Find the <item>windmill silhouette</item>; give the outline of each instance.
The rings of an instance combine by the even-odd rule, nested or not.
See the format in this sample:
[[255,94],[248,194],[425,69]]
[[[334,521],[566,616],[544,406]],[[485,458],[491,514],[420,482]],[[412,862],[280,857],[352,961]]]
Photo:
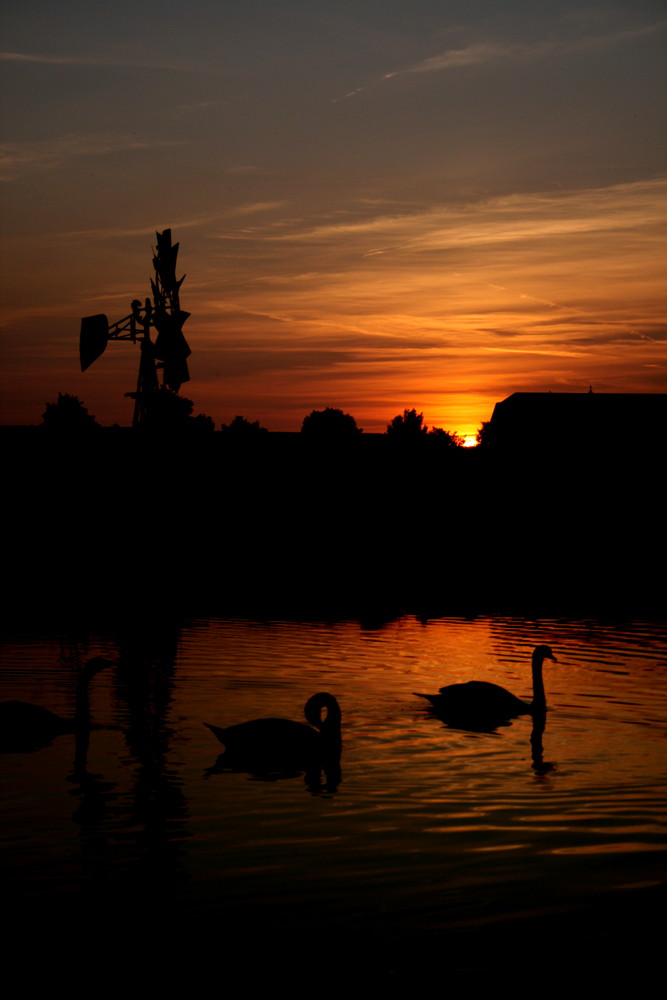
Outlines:
[[[139,300],[132,301],[130,314],[111,324],[105,314],[84,317],[81,322],[80,353],[81,372],[87,370],[104,352],[110,340],[131,341],[140,345],[140,358],[136,392],[125,393],[134,400],[133,426],[137,427],[148,422],[162,400],[160,395],[169,389],[178,394],[181,385],[190,380],[187,359],[191,351],[181,329],[190,314],[180,308],[179,291],[185,276],[176,280],[176,266],[179,244],[171,245],[171,229],[166,229],[161,233],[156,231],[156,247],[153,259],[155,278],[151,279],[152,299],[146,298],[143,307]],[[151,327],[157,332],[155,340],[151,340]],[[159,369],[163,372],[161,385],[158,373]]]

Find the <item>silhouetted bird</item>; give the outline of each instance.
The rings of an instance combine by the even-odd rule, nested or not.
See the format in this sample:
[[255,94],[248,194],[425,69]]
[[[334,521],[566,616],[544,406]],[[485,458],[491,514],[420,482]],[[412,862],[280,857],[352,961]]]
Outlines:
[[502,687],[493,683],[474,681],[442,687],[437,695],[414,693],[430,702],[436,714],[444,721],[464,726],[491,726],[505,720],[524,714],[537,716],[546,712],[546,702],[542,674],[542,668],[544,659],[557,660],[549,646],[541,645],[536,647],[532,655],[533,701],[529,703],[518,698]]
[[[225,759],[231,766],[240,765],[265,768],[299,767],[318,762],[334,761],[340,757],[341,747],[341,712],[336,698],[329,693],[317,693],[306,702],[304,713],[310,725],[282,718],[258,719],[223,728],[204,723],[226,748]],[[326,716],[322,719],[322,713],[325,708]]]
[[64,718],[40,706],[20,701],[7,701],[0,703],[0,752],[27,752],[48,746],[58,736],[65,733],[79,733],[89,730],[91,725],[88,695],[88,688],[90,681],[95,674],[109,666],[114,666],[114,662],[99,656],[88,661],[81,670],[77,679],[76,690],[75,715],[73,719]]

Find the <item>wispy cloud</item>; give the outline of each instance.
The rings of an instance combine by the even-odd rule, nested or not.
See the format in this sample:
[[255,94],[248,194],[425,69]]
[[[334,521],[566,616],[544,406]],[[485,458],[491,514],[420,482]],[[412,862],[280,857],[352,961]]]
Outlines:
[[475,66],[491,66],[505,62],[528,62],[572,53],[610,50],[645,37],[662,33],[667,29],[667,19],[656,23],[616,32],[579,37],[552,38],[527,44],[489,41],[475,43],[456,49],[450,49],[405,68],[385,73],[371,84],[355,88],[339,98],[334,99],[332,104],[354,97],[380,83],[410,74],[429,74]]
[[56,67],[78,67],[159,70],[157,71],[180,71],[201,73],[205,68],[200,64],[194,65],[185,61],[166,61],[158,58],[148,49],[146,54],[128,56],[117,52],[96,53],[89,56],[17,52],[0,52],[0,61],[5,63],[50,65]]
[[12,181],[27,171],[55,169],[72,158],[86,156],[103,156],[118,152],[178,146],[186,144],[179,140],[147,140],[125,135],[92,134],[94,135],[70,135],[53,139],[16,143],[7,143],[0,146],[0,181]]
[[236,207],[228,212],[229,216],[256,214],[267,211],[271,211],[278,208],[282,207],[287,203],[284,201],[273,201],[271,202],[257,202],[245,204]]
[[268,176],[271,172],[268,168],[251,165],[235,165],[227,168],[226,172],[231,175],[248,176]]
[[[297,222],[285,227],[274,222],[238,233],[230,230],[220,234],[222,239],[244,239],[278,243],[347,244],[353,254],[367,257],[402,252],[414,253],[495,244],[524,242],[655,225],[659,207],[667,202],[667,177],[602,188],[550,193],[517,194],[460,206],[438,206],[426,211],[373,215],[360,220],[304,225]],[[260,203],[237,210],[238,214],[268,208],[279,207],[280,203]]]
[[434,57],[427,58],[403,71],[407,73],[429,73],[475,65],[499,63],[506,60],[517,61],[530,61],[572,53],[596,50],[602,51],[612,49],[647,36],[663,32],[667,27],[667,20],[657,23],[623,31],[575,38],[554,38],[529,44],[503,43],[487,43],[475,44],[459,49],[448,50]]
[[57,56],[53,55],[7,52],[0,52],[0,61],[11,62],[22,62],[55,65],[93,65],[99,62],[99,57],[63,56]]
[[[207,293],[210,330],[219,329],[220,308],[231,312],[223,327],[265,345],[273,335],[259,314],[281,321],[293,343],[312,341],[339,347],[347,336],[359,343],[351,355],[362,371],[368,359],[379,383],[391,376],[424,389],[429,376],[423,367],[408,373],[405,361],[428,353],[437,376],[456,354],[468,357],[476,374],[497,356],[500,371],[503,356],[528,370],[540,358],[564,365],[563,379],[606,357],[607,345],[629,343],[635,364],[664,364],[664,344],[656,337],[634,337],[633,330],[663,330],[663,303],[652,290],[660,278],[660,207],[667,199],[667,178],[603,188],[514,195],[422,211],[372,215],[365,220],[307,225],[294,220],[284,232],[261,219],[252,232],[218,231],[217,240],[232,239],[224,290],[216,308],[215,277]],[[245,269],[252,260],[252,277]]]
[[[501,61],[499,60],[515,57],[517,53],[523,51],[523,47],[515,45],[483,44],[476,44],[460,49],[448,50],[438,55],[428,58],[402,72],[407,73],[424,73],[437,72],[449,69]],[[382,79],[391,78],[390,76],[386,76]],[[398,75],[394,73],[392,77]]]
[[[205,229],[220,225],[223,220],[248,214],[260,213],[265,210],[269,211],[284,206],[285,202],[259,202],[239,205],[232,209],[219,210],[190,217],[179,217],[170,220],[169,225],[176,234],[184,230]],[[153,219],[135,226],[115,227],[102,227],[84,230],[72,230],[59,233],[57,238],[71,241],[81,240],[94,241],[140,237],[144,238],[156,227]],[[190,280],[189,287],[193,287]]]

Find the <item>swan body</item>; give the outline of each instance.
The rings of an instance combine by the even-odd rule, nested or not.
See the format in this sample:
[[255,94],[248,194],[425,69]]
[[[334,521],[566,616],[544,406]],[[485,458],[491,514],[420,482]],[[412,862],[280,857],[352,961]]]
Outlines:
[[489,682],[474,681],[441,687],[438,694],[414,694],[428,700],[436,714],[446,722],[465,724],[491,725],[523,714],[540,715],[547,711],[542,674],[542,667],[545,659],[557,660],[549,646],[541,645],[535,648],[532,657],[533,702],[523,701],[501,686]]
[[93,676],[106,667],[116,665],[103,657],[97,657],[88,661],[82,669],[77,680],[75,717],[70,719],[62,717],[41,706],[15,700],[0,702],[0,752],[27,752],[49,746],[56,737],[65,733],[78,733],[91,729],[88,695],[88,686]]
[[[281,718],[258,719],[223,728],[204,723],[225,747],[225,759],[230,763],[249,763],[279,766],[297,765],[327,758],[334,759],[340,756],[341,744],[340,728],[341,718],[340,706],[334,696],[326,693],[319,693],[312,696],[305,705],[304,712],[309,725],[303,723]],[[326,717],[322,719],[322,712],[326,708]]]

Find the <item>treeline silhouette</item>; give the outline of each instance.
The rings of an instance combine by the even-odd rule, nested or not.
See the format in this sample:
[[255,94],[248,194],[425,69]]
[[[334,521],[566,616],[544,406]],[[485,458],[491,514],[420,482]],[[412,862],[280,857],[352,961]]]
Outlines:
[[[149,417],[137,430],[172,434],[181,433],[208,433],[216,429],[213,420],[204,414],[193,416],[194,402],[164,387],[150,394],[151,402],[147,409]],[[99,429],[100,425],[77,396],[58,393],[57,401],[47,404],[42,417],[42,426],[51,433],[76,434]],[[358,427],[354,417],[337,408],[327,407],[323,410],[314,410],[304,418],[300,432],[315,441],[351,441],[364,431]],[[462,446],[464,440],[457,434],[433,427],[430,431],[424,423],[424,417],[414,409],[406,409],[387,425],[386,432],[395,441],[416,443],[427,436],[449,446]],[[256,435],[268,433],[267,428],[261,426],[258,421],[250,421],[238,414],[228,425],[221,425],[221,431],[226,437],[249,441]]]
[[463,449],[441,434],[427,431],[419,414],[407,409],[385,434],[363,434],[349,415],[315,416],[311,414],[300,433],[275,433],[240,417],[219,432],[189,424],[160,433],[86,426],[70,433],[42,427],[0,429],[4,464],[11,487],[4,523],[11,541],[7,568],[11,614],[121,613],[140,604],[169,613],[175,606],[182,613],[390,617],[405,610],[425,615],[495,612],[535,615],[664,612],[654,573],[665,557],[660,464],[654,454],[603,449],[598,453],[483,447]]

